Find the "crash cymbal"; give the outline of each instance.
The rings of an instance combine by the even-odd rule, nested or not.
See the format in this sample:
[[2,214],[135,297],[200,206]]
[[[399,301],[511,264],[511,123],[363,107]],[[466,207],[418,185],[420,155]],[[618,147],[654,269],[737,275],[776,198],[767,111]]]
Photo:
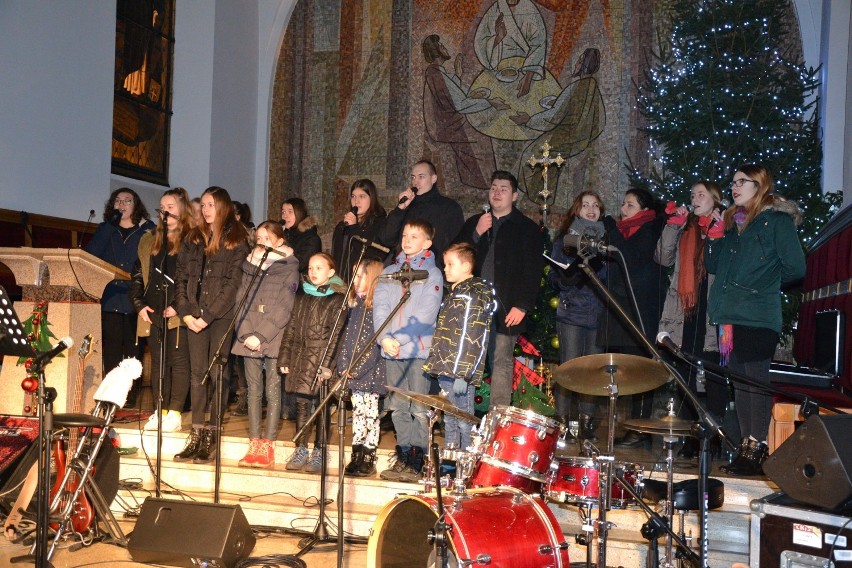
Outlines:
[[460,409],[454,405],[444,397],[416,393],[395,387],[387,386],[387,389],[413,401],[438,410],[462,420],[473,423],[477,423],[481,420],[475,416]]
[[651,434],[660,434],[664,435],[668,434],[685,435],[689,434],[694,423],[693,421],[685,420],[673,415],[667,415],[659,419],[634,419],[625,421],[623,424],[625,428]]
[[614,381],[618,386],[618,396],[630,395],[651,390],[667,382],[670,378],[669,372],[660,362],[647,358],[634,355],[610,353],[583,356],[565,362],[554,370],[554,376],[558,384],[571,391],[596,396],[609,396],[610,372]]

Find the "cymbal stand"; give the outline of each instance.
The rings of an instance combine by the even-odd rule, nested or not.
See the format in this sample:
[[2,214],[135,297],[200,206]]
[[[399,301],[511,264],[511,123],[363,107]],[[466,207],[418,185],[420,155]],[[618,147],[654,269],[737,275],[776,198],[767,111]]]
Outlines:
[[[423,478],[420,480],[424,487],[424,491],[428,493],[435,489],[440,497],[440,487],[450,487],[451,483],[449,478],[442,480],[440,477],[440,459],[436,452],[429,452],[426,457],[426,461],[423,468]],[[435,408],[430,408],[426,413],[429,420],[428,431],[428,447],[437,449],[437,445],[434,441],[434,427],[440,418],[442,412]]]
[[[433,545],[435,550],[436,568],[449,568],[449,550],[450,534],[452,530],[452,526],[446,522],[446,517],[441,488],[440,472],[439,468],[435,468],[434,471],[429,471],[430,475],[434,473],[435,479],[431,481],[435,486],[436,491],[437,509],[438,519],[433,529],[429,530],[427,537],[428,544]],[[438,445],[432,441],[431,429],[430,432],[429,449],[430,447],[429,463],[435,462],[439,461]],[[437,415],[438,411],[434,413]]]
[[606,567],[606,543],[609,529],[613,526],[606,519],[607,511],[610,507],[610,502],[612,478],[612,468],[614,445],[614,435],[616,420],[616,403],[618,395],[618,384],[614,376],[618,370],[618,365],[606,365],[603,370],[610,376],[610,382],[607,387],[609,403],[607,445],[607,452],[605,456],[593,456],[599,465],[598,477],[599,485],[598,518],[597,522],[598,536],[598,555],[597,566]]
[[[673,527],[674,506],[673,485],[673,449],[679,438],[676,436],[663,436],[663,446],[666,453],[667,477],[666,485],[667,489],[667,495],[665,503],[665,511],[668,527]],[[670,530],[666,535],[665,564],[665,568],[672,568],[672,538]]]

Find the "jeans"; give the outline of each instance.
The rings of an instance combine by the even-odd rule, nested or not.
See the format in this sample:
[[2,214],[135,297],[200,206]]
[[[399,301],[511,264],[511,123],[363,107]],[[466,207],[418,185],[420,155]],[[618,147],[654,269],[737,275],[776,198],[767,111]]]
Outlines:
[[[191,386],[190,391],[191,401],[192,425],[196,428],[204,426],[205,415],[210,412],[210,421],[214,426],[218,424],[218,418],[227,401],[229,383],[227,365],[213,365],[210,378],[202,385],[202,382],[211,360],[220,342],[230,326],[230,320],[223,318],[215,320],[199,333],[189,331],[187,339],[189,349]],[[219,378],[221,368],[221,374],[222,386],[221,390],[222,396],[218,403],[215,399],[216,385]],[[227,338],[224,345],[230,345],[230,338]]]
[[[162,403],[162,409],[182,412],[189,389],[190,379],[190,367],[187,342],[187,328],[181,327],[167,331],[166,340],[166,366],[163,378]],[[148,341],[151,357],[151,385],[155,404],[160,395],[159,383],[161,344],[161,333],[159,325],[152,325]]]
[[[473,423],[454,417],[444,412],[445,438],[445,446],[449,447],[449,445],[454,443],[456,448],[465,449],[471,445],[471,432]],[[465,394],[459,395],[454,393],[453,386],[455,379],[450,377],[439,377],[438,381],[441,389],[447,393],[447,399],[455,406],[461,410],[470,414],[474,412],[473,404],[475,387],[468,383]]]
[[[426,450],[428,443],[428,426],[427,407],[396,393],[390,392],[386,400],[386,408],[392,412],[392,420],[396,434],[397,445],[405,449],[412,447],[418,447]],[[427,359],[414,359],[401,360],[386,360],[386,377],[387,385],[420,394],[427,394],[429,390],[430,380],[422,368]]]
[[513,388],[514,348],[518,335],[501,334],[496,332],[491,335],[488,357],[491,365],[491,387],[490,408],[494,409],[497,405],[510,405]]
[[266,383],[267,415],[264,439],[275,440],[277,436],[280,416],[280,387],[281,379],[276,367],[276,358],[268,357],[243,357],[243,361],[247,386],[247,399],[249,430],[249,438],[260,438],[261,430],[263,389],[264,385],[264,365],[266,370],[265,379]]
[[[772,395],[761,392],[749,386],[737,384],[735,390],[735,405],[742,436],[752,436],[759,441],[763,441],[767,439],[772,407]],[[736,346],[731,354],[728,366],[729,370],[746,376],[757,382],[768,385],[770,381],[770,359],[758,361],[741,362],[736,359]]]
[[[602,353],[602,349],[596,343],[596,336],[597,330],[564,323],[557,322],[557,330],[559,341],[559,349],[560,361],[564,363],[578,357],[594,354]],[[589,395],[574,393],[557,384],[553,386],[556,410],[558,416],[567,417],[571,416],[570,408],[572,399],[577,401],[578,413],[592,417],[596,416],[596,397]],[[601,395],[608,394],[602,391]]]

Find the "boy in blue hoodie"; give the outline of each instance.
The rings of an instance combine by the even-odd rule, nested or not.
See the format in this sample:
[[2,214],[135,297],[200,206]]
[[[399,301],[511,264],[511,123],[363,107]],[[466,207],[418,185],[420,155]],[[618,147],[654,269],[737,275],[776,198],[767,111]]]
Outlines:
[[[386,363],[386,377],[388,385],[416,393],[427,394],[429,390],[429,377],[422,368],[429,354],[437,316],[442,297],[443,279],[441,271],[437,268],[434,255],[430,250],[434,233],[432,225],[425,220],[411,219],[406,222],[402,233],[401,252],[394,263],[382,270],[384,275],[406,270],[427,271],[428,278],[420,280],[380,280],[375,289],[373,301],[374,326],[376,330],[382,325],[405,292],[406,286],[412,295],[389,322],[377,339]],[[422,468],[428,439],[427,408],[395,393],[389,393],[385,406],[391,413],[397,439],[396,460],[390,469],[381,472],[380,478],[397,481],[418,482]]]

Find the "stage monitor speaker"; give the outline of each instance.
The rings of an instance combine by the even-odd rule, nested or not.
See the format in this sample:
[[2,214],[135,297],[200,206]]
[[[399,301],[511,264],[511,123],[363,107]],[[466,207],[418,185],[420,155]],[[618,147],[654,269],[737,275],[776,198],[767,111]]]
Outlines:
[[239,506],[147,498],[143,503],[135,528],[128,542],[128,549],[135,562],[187,567],[207,566],[232,567],[240,560],[248,556],[254,548],[256,540],[244,514]]
[[835,510],[849,503],[852,496],[852,415],[814,415],[809,418],[768,457],[763,466],[764,472],[783,492],[796,501],[826,509]]

